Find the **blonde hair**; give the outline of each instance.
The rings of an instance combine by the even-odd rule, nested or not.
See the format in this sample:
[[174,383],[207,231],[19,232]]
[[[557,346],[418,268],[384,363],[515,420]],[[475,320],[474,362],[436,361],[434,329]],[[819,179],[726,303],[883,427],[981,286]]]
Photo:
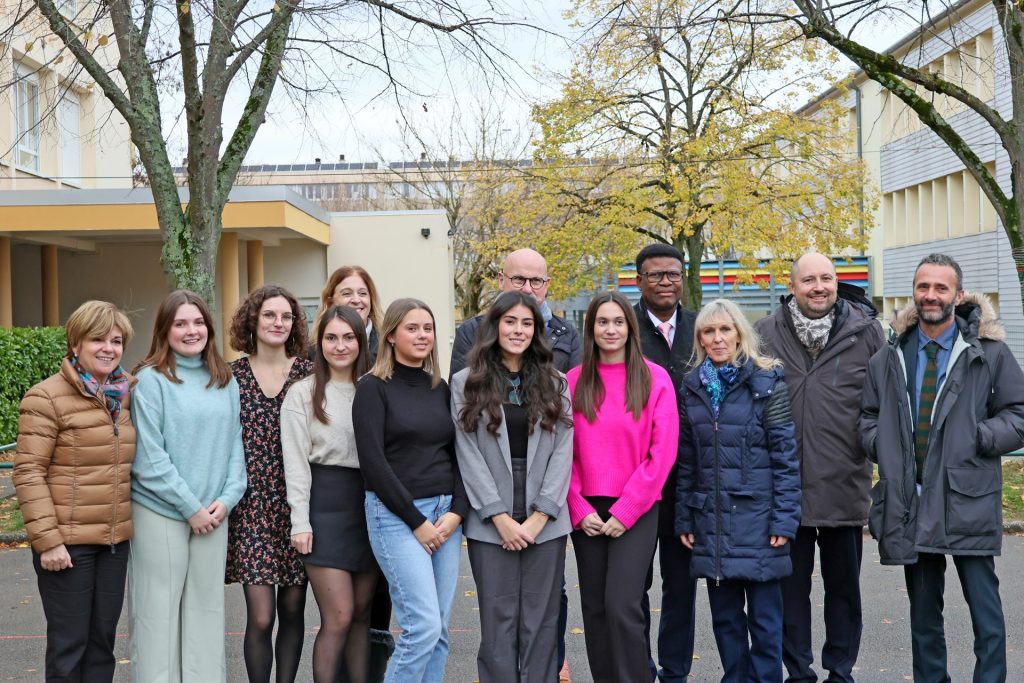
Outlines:
[[431,321],[434,326],[434,342],[429,356],[424,364],[424,369],[431,377],[431,387],[437,387],[442,379],[439,366],[437,347],[437,336],[436,323],[431,309],[422,301],[412,298],[402,298],[394,301],[387,308],[379,334],[380,343],[376,361],[370,373],[383,381],[390,381],[394,373],[395,355],[392,343],[388,342],[388,337],[394,334],[408,313],[414,310],[424,310],[430,315]]
[[726,299],[716,299],[702,307],[696,318],[694,326],[693,365],[700,365],[708,355],[700,343],[701,330],[714,320],[729,319],[738,332],[738,345],[736,354],[731,363],[736,366],[741,366],[748,360],[761,369],[770,369],[781,365],[780,360],[760,353],[760,337],[736,304]]
[[85,340],[95,337],[104,337],[115,327],[121,328],[122,336],[122,343],[125,347],[133,335],[133,328],[126,314],[119,309],[113,304],[105,301],[91,300],[83,303],[71,314],[65,325],[65,330],[68,350],[67,356],[70,360],[74,355],[73,347],[78,346]]

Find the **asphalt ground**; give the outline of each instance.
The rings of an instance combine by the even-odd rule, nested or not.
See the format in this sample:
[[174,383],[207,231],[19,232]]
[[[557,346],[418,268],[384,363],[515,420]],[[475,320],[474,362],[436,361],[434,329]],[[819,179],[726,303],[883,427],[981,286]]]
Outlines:
[[[865,629],[856,676],[862,682],[912,681],[908,608],[902,568],[880,566],[875,542],[866,538],[862,578]],[[42,681],[45,629],[28,548],[0,549],[0,681]],[[1009,673],[1008,682],[1024,682],[1024,582],[1019,579],[1024,562],[1024,537],[1005,536],[1002,557],[996,560],[1007,623]],[[468,562],[464,550],[461,575],[451,622],[451,651],[445,681],[467,683],[476,680],[475,658],[479,637],[475,592]],[[950,675],[953,682],[970,681],[973,665],[971,624],[952,562],[947,573],[945,613]],[[574,554],[568,551],[566,567],[570,606],[568,650],[573,682],[591,681],[587,664]],[[690,680],[708,682],[719,681],[722,673],[712,633],[704,585],[698,590],[697,635],[695,660]],[[246,678],[242,656],[242,636],[245,620],[244,604],[239,586],[227,586],[226,637],[229,681],[245,682]],[[311,681],[310,655],[319,619],[311,592],[307,604],[307,635],[299,681]],[[127,660],[126,618],[122,615],[116,652],[120,662],[115,681],[131,681],[130,664]],[[816,606],[815,641],[819,649],[822,642],[821,607],[822,597],[820,580],[815,576],[813,600]],[[657,577],[651,600],[655,606],[660,602]]]

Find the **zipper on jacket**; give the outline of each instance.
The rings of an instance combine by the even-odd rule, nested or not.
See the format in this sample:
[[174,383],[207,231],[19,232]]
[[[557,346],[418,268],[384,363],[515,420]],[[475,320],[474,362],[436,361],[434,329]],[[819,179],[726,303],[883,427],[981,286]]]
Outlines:
[[117,501],[119,482],[120,449],[119,428],[116,420],[111,414],[111,418],[115,440],[115,454],[114,469],[113,522],[110,529],[110,539],[111,553],[116,554],[115,534],[118,522],[118,499]]
[[719,427],[717,419],[713,422],[714,438],[715,491],[716,501],[716,537],[715,560],[715,583],[716,587],[720,586],[721,572],[721,542],[722,530],[720,478],[719,437]]

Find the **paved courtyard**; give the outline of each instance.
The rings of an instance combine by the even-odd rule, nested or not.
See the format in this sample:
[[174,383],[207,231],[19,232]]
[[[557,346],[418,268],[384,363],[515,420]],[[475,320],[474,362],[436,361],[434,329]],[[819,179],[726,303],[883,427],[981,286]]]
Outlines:
[[[907,602],[901,568],[880,566],[874,541],[866,539],[862,581],[865,603],[865,628],[857,679],[866,683],[912,680]],[[3,579],[0,607],[0,681],[42,681],[45,624],[37,595],[28,548],[0,550],[0,575]],[[1002,582],[1001,591],[1007,617],[1010,681],[1024,681],[1024,581],[1019,580],[1024,562],[1024,537],[1007,536],[997,566]],[[455,683],[470,683],[476,680],[475,655],[479,637],[474,586],[464,551],[461,577],[451,627],[451,651],[446,680]],[[953,681],[970,681],[973,664],[971,626],[952,564],[947,575],[946,610],[947,639],[950,644],[950,673]],[[570,551],[567,558],[567,579],[570,590],[569,656],[574,681],[590,681],[586,659],[574,555]],[[720,679],[721,671],[711,629],[705,591],[701,586],[695,661],[691,681],[711,683]],[[226,587],[228,607],[226,634],[230,682],[246,681],[241,652],[244,626],[244,606],[239,586]],[[307,605],[307,640],[299,681],[311,681],[309,659],[318,618],[311,593]],[[118,640],[117,654],[123,659],[116,680],[130,682],[130,667],[125,659],[126,637]],[[816,642],[821,647],[820,607],[817,611]],[[815,578],[815,602],[821,606],[820,582]],[[122,617],[120,633],[126,633],[126,619]],[[656,592],[651,604],[660,604]]]

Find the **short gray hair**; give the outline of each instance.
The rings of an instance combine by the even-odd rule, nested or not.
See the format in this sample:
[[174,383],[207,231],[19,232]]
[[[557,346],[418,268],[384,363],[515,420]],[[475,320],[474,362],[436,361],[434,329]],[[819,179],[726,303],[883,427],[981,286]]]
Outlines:
[[924,265],[932,265],[948,267],[952,269],[955,273],[958,292],[963,290],[963,275],[962,270],[958,263],[950,256],[939,253],[931,253],[923,258],[916,267],[915,272],[915,282],[917,271]]

